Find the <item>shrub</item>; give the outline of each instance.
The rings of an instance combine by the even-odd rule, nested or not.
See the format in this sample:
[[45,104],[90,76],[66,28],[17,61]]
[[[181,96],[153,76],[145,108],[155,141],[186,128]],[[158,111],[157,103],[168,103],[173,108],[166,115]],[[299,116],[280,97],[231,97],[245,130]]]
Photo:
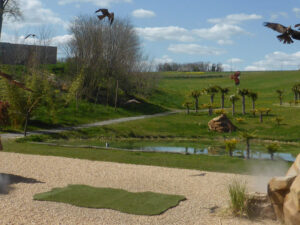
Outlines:
[[277,123],[278,127],[283,120],[283,117],[277,116],[273,119],[273,120]]
[[227,114],[227,111],[224,109],[216,109],[214,112],[218,115]]
[[9,106],[8,102],[6,102],[0,101],[0,124],[1,126],[5,126],[9,124],[9,114],[8,110]]
[[247,212],[246,204],[247,202],[246,187],[246,183],[244,182],[239,181],[235,179],[228,185],[228,189],[230,197],[230,207],[232,211],[233,214],[237,216],[240,216]]
[[238,117],[234,119],[239,123],[242,123],[246,120],[244,118]]
[[238,144],[238,140],[234,138],[233,139],[229,139],[225,140],[225,145],[226,151],[228,151],[230,156],[232,156],[232,152],[236,147],[237,142]]

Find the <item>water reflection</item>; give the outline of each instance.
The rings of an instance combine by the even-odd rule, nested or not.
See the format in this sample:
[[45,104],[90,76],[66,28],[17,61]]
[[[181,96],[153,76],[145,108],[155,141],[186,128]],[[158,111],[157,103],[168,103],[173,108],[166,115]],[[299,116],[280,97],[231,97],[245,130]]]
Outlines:
[[[206,148],[183,147],[178,147],[158,146],[143,146],[145,147],[141,147],[135,148],[137,147],[133,148],[136,149],[144,151],[165,152],[177,153],[188,154],[194,154],[201,155],[199,154],[208,155],[214,155],[219,156],[228,154],[224,149],[220,147],[210,146]],[[281,160],[289,161],[291,162],[295,161],[295,159],[292,154],[288,153],[274,153],[274,159]],[[250,155],[252,159],[270,159],[270,154],[256,150],[252,150]],[[233,157],[238,157],[245,158],[247,152],[243,150],[237,150],[233,151]]]

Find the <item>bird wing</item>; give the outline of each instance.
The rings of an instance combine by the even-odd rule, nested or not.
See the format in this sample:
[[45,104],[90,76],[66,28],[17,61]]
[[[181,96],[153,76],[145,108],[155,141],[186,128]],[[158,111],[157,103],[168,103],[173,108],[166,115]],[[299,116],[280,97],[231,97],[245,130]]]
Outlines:
[[294,26],[295,28],[300,26],[300,24],[297,24]]
[[300,32],[296,30],[291,29],[290,32],[291,35],[293,39],[300,40]]
[[110,24],[111,26],[114,20],[114,13],[110,13],[109,20],[110,18]]
[[104,14],[102,15],[107,15],[108,17],[109,14],[108,9],[100,9],[100,11]]
[[278,39],[280,39],[278,40],[282,42],[282,40],[284,44],[289,44],[293,43],[293,41],[290,36],[289,34],[285,33],[282,34],[277,36]]
[[97,17],[99,18],[97,19],[101,20],[105,18],[107,16],[105,15],[101,15]]
[[282,25],[277,23],[273,23],[265,22],[264,25],[265,26],[274,30],[280,33],[285,33],[287,31],[287,27],[286,27]]
[[23,39],[25,40],[31,36],[31,34],[29,34]]

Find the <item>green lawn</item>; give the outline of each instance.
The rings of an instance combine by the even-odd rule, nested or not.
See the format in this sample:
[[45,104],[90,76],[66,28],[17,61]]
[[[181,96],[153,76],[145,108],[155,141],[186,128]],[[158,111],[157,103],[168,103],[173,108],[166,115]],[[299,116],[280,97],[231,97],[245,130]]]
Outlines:
[[157,215],[161,214],[170,208],[177,206],[182,201],[187,199],[184,196],[163,194],[159,193],[147,192],[133,193],[121,189],[105,188],[99,188],[83,185],[68,185],[67,187],[61,188],[55,188],[48,192],[36,194],[33,200],[59,202],[71,204],[77,206],[91,208],[103,208],[117,210],[126,213],[138,215]]
[[[55,156],[93,160],[98,161],[105,161],[130,164],[159,166],[166,167],[188,169],[194,169],[199,170],[229,173],[250,174],[253,168],[266,168],[275,164],[275,162],[268,160],[247,160],[226,156],[189,155],[185,155],[168,153],[158,153],[136,152],[120,150],[91,149],[85,148],[71,148],[52,146],[31,144],[29,143],[18,143],[9,141],[11,142],[4,142],[4,150],[7,152],[12,152],[26,154],[34,154],[48,156]],[[287,167],[292,164],[283,162]]]

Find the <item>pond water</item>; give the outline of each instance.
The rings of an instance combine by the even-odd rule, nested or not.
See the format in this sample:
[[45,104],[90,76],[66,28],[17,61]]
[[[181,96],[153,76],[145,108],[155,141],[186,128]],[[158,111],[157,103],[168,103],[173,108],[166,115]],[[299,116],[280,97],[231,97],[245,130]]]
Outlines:
[[[192,154],[197,154],[212,155],[219,156],[224,155],[228,155],[228,154],[223,148],[213,147],[203,148],[185,147],[181,147],[159,146],[144,146],[140,147],[129,145],[127,146],[122,146],[122,148],[139,150],[149,152],[167,152],[171,153]],[[277,160],[282,160],[286,161],[293,162],[295,161],[295,157],[291,154],[289,153],[283,153],[277,152],[279,153],[274,153],[274,159]],[[249,156],[253,159],[271,159],[270,154],[256,150],[252,150]],[[236,150],[234,151],[233,152],[233,156],[242,158],[246,157],[247,152],[244,150]]]

